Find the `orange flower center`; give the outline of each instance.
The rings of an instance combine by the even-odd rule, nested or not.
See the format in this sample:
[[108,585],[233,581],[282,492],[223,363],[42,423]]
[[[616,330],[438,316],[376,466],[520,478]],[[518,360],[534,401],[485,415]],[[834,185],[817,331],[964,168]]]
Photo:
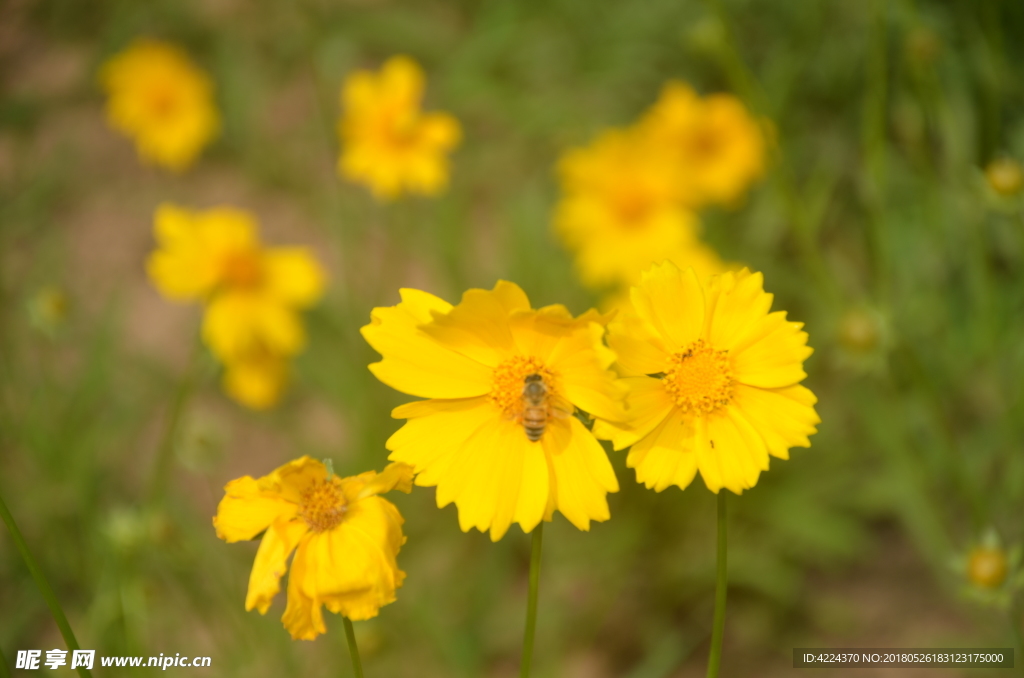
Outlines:
[[708,414],[728,404],[733,397],[734,383],[732,363],[727,351],[716,350],[700,338],[682,352],[672,355],[669,360],[669,367],[663,378],[663,383],[669,394],[684,412],[694,411]]
[[222,271],[222,280],[227,286],[241,288],[251,288],[256,287],[262,282],[264,273],[261,259],[258,252],[254,250],[243,250],[231,253],[224,259]]
[[1007,557],[1001,549],[995,548],[976,548],[971,552],[968,564],[968,578],[975,585],[984,588],[998,588],[1005,580],[1008,568]]
[[489,394],[490,400],[509,417],[518,418],[522,416],[524,408],[524,389],[526,385],[526,377],[537,373],[541,376],[548,393],[552,393],[553,374],[543,364],[539,359],[531,356],[516,356],[499,364],[494,370],[492,381],[492,388]]
[[299,515],[314,532],[323,532],[334,528],[342,521],[347,510],[347,501],[339,484],[331,480],[324,480],[316,483],[302,494]]
[[635,186],[631,187],[627,186],[618,191],[614,198],[613,207],[622,225],[632,228],[642,225],[652,206],[651,196],[645,191]]
[[687,150],[690,157],[700,160],[707,160],[712,158],[719,153],[722,146],[722,139],[720,134],[715,130],[709,127],[705,127],[695,131],[687,141]]
[[150,90],[148,94],[148,106],[151,113],[158,118],[165,118],[174,113],[178,106],[178,99],[173,89],[165,85],[157,85]]

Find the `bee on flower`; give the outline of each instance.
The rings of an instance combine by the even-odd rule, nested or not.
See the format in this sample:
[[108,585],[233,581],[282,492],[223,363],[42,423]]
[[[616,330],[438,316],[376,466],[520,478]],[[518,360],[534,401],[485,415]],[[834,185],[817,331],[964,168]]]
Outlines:
[[622,418],[621,391],[609,367],[615,357],[602,343],[606,319],[591,311],[575,318],[560,304],[534,310],[519,286],[502,280],[492,290],[470,289],[456,306],[425,292],[403,288],[398,306],[373,309],[370,324],[360,330],[368,343],[384,357],[369,368],[383,382],[401,392],[424,399],[396,407],[391,416],[408,421],[386,442],[392,460],[414,466],[417,485],[437,488],[438,507],[456,503],[461,530],[489,531],[491,539],[497,542],[515,522],[528,533],[559,510],[577,529],[588,530],[591,522],[609,519],[606,495],[618,490],[618,483],[604,449],[574,413],[577,409],[614,421]]
[[108,96],[106,114],[110,125],[134,140],[140,159],[180,173],[191,165],[199,154],[220,132],[220,117],[213,98],[213,83],[182,49],[172,44],[152,39],[140,39],[103,64],[99,76],[101,84]]
[[817,397],[800,383],[806,376],[802,363],[812,352],[801,323],[787,321],[785,312],[769,313],[773,296],[763,290],[762,275],[745,269],[700,280],[692,268],[682,272],[674,263],[666,262],[651,267],[631,291],[632,312],[623,313],[609,324],[608,343],[617,356],[617,367],[628,390],[626,422],[597,419],[593,432],[600,438],[611,440],[616,450],[630,447],[626,465],[636,470],[637,481],[659,492],[672,485],[686,489],[699,471],[707,488],[717,494],[723,487],[738,494],[756,484],[761,472],[767,470],[770,456],[786,459],[792,446],[807,446],[820,420],[814,409]]
[[342,150],[338,165],[339,174],[346,179],[366,185],[379,200],[393,200],[405,193],[436,195],[447,186],[449,173],[448,154],[458,145],[462,131],[457,120],[447,113],[428,113],[421,110],[425,81],[423,71],[416,62],[406,56],[395,56],[386,61],[379,72],[361,70],[349,75],[340,94],[343,114],[338,124]]
[[244,608],[265,614],[280,589],[280,579],[289,568],[288,561],[294,552],[288,581],[287,604],[281,621],[294,639],[311,640],[326,632],[322,608],[355,621],[376,617],[381,607],[394,601],[406,575],[397,567],[397,556],[406,539],[402,531],[403,519],[395,505],[379,496],[394,489],[407,493],[412,489],[412,468],[404,464],[390,464],[381,474],[372,471],[344,478],[334,475],[322,462],[306,457],[285,464],[259,480],[246,475],[228,483],[213,522],[218,537],[229,543],[254,539],[262,533],[249,581]]
[[259,240],[255,218],[245,211],[224,206],[196,212],[166,203],[158,207],[155,216],[155,234],[159,247],[146,262],[149,278],[164,296],[175,301],[199,301],[205,305],[202,336],[214,355],[226,365],[224,389],[241,403],[260,410],[277,402],[287,378],[287,359],[303,350],[305,337],[300,311],[313,305],[322,296],[326,274],[306,247],[265,247]]

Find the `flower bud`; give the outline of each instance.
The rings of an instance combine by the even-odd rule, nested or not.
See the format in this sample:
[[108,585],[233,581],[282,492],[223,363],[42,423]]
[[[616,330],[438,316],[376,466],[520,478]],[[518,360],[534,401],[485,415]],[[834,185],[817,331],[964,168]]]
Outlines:
[[995,589],[1001,586],[1005,580],[1008,572],[1008,559],[1005,551],[998,547],[976,547],[969,554],[966,574],[971,583],[979,587],[989,589]]

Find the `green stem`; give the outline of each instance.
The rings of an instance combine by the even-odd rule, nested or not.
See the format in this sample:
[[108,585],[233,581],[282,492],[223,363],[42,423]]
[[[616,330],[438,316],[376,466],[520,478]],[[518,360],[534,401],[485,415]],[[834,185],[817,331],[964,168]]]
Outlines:
[[[0,515],[10,532],[17,548],[37,585],[63,637],[68,650],[72,652],[80,648],[63,611],[47,579],[31,554],[26,543],[11,514],[0,495]],[[77,667],[79,674],[82,678],[90,678],[90,672],[83,667]]]
[[188,363],[177,387],[157,453],[149,486],[149,496],[150,504],[158,504],[162,499],[168,485],[182,414],[195,385],[197,369],[202,355],[202,343],[197,341],[190,356]]
[[1024,633],[1021,628],[1022,619],[1024,613],[1020,604],[1013,600],[1009,613],[1009,622],[1013,636],[1016,642],[1016,652],[1015,663],[1019,668],[1021,673],[1024,674]]
[[364,678],[360,657],[352,623],[348,617],[342,616],[345,632],[352,661],[354,674],[358,678]]
[[540,522],[533,532],[529,579],[529,587],[526,624],[521,663],[520,678],[529,678],[536,624],[537,600],[542,548],[544,522]]
[[715,606],[712,637],[708,663],[707,678],[716,678],[719,671],[724,633],[728,575],[727,574],[727,532],[726,509],[726,489],[719,489],[717,500],[717,566]]

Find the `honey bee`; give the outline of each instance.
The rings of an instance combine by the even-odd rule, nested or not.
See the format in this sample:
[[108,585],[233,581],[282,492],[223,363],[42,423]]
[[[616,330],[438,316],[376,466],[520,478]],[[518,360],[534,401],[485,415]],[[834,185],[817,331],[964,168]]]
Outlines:
[[564,405],[554,402],[555,398],[551,395],[542,375],[534,373],[525,377],[522,395],[523,407],[520,419],[528,439],[532,442],[536,442],[540,440],[551,417],[566,418],[569,414]]

